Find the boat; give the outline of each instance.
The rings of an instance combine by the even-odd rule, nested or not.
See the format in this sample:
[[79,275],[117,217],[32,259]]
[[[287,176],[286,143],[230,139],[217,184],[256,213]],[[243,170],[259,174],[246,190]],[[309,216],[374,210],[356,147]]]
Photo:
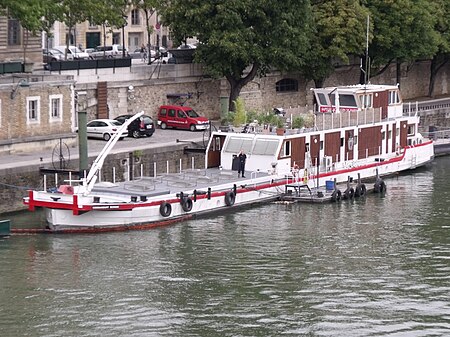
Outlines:
[[[337,184],[352,181],[366,181],[379,182],[381,177],[422,166],[434,159],[433,141],[423,137],[419,131],[419,118],[418,114],[404,115],[399,86],[366,84],[313,89],[315,107],[313,128],[308,129],[288,130],[282,135],[264,132],[245,133],[216,131],[212,133],[205,151],[204,168],[191,168],[175,173],[157,175],[119,183],[99,182],[97,178],[105,159],[118,139],[113,136],[94,162],[87,176],[76,182],[72,181],[59,187],[57,191],[44,190],[30,190],[24,200],[30,211],[40,208],[45,208],[47,231],[60,233],[118,231],[156,227],[214,212],[229,211],[236,207],[256,203],[266,203],[279,198],[285,191],[287,186],[304,186],[318,195],[333,182],[333,188],[337,193]],[[245,151],[247,158],[245,168],[247,178],[237,176],[236,155],[241,150]],[[123,124],[124,129],[135,118],[139,118],[139,113]],[[385,188],[384,182],[377,187]]]

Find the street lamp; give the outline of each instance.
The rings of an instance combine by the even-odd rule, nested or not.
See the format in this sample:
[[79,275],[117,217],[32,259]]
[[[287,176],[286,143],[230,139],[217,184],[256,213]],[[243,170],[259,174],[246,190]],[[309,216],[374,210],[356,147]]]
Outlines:
[[10,94],[10,98],[13,99],[16,97],[19,87],[29,87],[30,85],[28,81],[26,79],[22,78],[23,79],[20,79],[16,86],[13,88]]
[[128,16],[124,15],[123,14],[124,23],[122,27],[122,57],[124,58],[126,57],[125,52],[125,27],[127,24]]

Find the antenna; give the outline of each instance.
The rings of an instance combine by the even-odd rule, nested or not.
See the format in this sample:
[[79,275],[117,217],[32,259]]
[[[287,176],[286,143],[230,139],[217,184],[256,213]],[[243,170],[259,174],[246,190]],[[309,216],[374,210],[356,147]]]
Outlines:
[[366,61],[364,75],[365,73],[365,79],[364,84],[367,84],[369,79],[369,57],[368,48],[369,50],[369,29],[370,17],[368,14],[367,18],[366,31]]

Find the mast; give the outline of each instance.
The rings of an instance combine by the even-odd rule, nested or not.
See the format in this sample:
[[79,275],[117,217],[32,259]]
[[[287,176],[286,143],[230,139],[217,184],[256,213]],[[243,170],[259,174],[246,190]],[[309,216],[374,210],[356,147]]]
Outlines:
[[122,136],[122,134],[132,122],[144,114],[144,111],[140,111],[142,112],[137,113],[129,119],[124,122],[118,129],[116,133],[112,136],[102,150],[93,163],[91,168],[87,176],[84,180],[83,185],[85,189],[84,191],[84,195],[88,195],[91,191],[98,178],[98,173],[102,168],[104,161],[116,143]]

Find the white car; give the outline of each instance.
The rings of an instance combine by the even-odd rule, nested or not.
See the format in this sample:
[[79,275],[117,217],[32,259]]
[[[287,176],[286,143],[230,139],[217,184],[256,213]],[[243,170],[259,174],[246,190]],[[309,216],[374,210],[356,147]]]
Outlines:
[[[67,52],[67,58],[68,60],[75,59],[79,60],[80,59],[89,59],[91,58],[89,54],[80,50],[78,47],[74,46],[69,46]],[[52,48],[59,50],[64,54],[65,54],[66,48],[66,46],[56,46]]]
[[[116,134],[118,130],[121,126],[121,123],[115,120],[109,119],[97,119],[91,121],[87,123],[87,137],[102,139],[108,142],[112,135]],[[121,140],[128,135],[128,130],[126,129],[122,132]]]

